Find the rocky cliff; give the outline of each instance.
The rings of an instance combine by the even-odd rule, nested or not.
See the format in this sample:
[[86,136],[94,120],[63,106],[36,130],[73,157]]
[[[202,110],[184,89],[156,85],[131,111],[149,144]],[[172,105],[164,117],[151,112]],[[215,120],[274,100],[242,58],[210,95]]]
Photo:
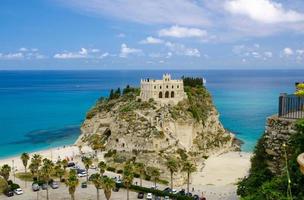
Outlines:
[[[170,156],[174,156],[181,159],[190,159],[200,165],[206,157],[212,154],[235,150],[239,150],[239,146],[236,142],[234,135],[224,129],[219,120],[219,115],[212,102],[212,99],[208,91],[203,87],[185,87],[188,98],[173,106],[168,105],[160,106],[152,99],[148,102],[143,102],[136,98],[139,94],[139,90],[134,88],[126,88],[121,95],[115,95],[110,99],[101,99],[97,103],[88,113],[86,119],[81,127],[82,137],[77,143],[80,145],[84,145],[90,135],[102,135],[106,143],[105,148],[107,160],[114,167],[119,168],[121,163],[132,158],[147,165],[160,168],[162,172],[167,172],[165,165],[166,159]],[[164,179],[169,173],[162,173]],[[181,177],[180,183],[183,181]]]
[[263,137],[263,145],[265,149],[265,153],[267,154],[267,162],[268,166],[272,173],[276,174],[280,174],[282,170],[283,170],[285,165],[284,154],[284,148],[283,144],[288,145],[289,141],[289,138],[293,135],[297,133],[296,124],[296,120],[292,119],[279,118],[277,115],[275,115],[267,118],[267,119],[264,136]]

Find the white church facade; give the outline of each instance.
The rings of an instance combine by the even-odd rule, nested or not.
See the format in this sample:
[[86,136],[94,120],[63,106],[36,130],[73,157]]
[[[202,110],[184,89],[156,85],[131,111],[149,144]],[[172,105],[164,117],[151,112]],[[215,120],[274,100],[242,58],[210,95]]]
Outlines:
[[171,79],[171,75],[169,74],[164,74],[162,80],[146,79],[142,79],[141,82],[141,87],[140,96],[139,98],[143,101],[149,101],[149,99],[153,99],[157,102],[161,104],[170,104],[175,105],[180,101],[188,97],[184,91],[184,89],[183,80],[175,80]]

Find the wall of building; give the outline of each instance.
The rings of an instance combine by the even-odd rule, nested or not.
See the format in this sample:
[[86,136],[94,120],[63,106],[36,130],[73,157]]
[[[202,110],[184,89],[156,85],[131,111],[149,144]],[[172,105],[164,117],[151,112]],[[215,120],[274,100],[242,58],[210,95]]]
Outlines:
[[170,102],[175,103],[187,97],[184,91],[183,81],[181,80],[172,80],[170,75],[168,74],[164,74],[162,80],[157,80],[149,79],[141,80],[141,89],[140,98],[144,101],[149,101],[151,98],[157,101],[164,103],[168,103]]

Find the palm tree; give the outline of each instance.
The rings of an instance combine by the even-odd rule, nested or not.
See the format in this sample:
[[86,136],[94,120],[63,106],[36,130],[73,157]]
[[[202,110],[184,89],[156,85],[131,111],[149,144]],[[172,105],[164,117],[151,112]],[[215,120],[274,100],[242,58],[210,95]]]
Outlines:
[[154,167],[147,167],[147,172],[149,176],[152,176],[150,177],[154,180],[154,184],[156,190],[156,183],[160,176],[160,172],[158,168]]
[[166,163],[166,165],[170,172],[171,186],[171,190],[173,190],[173,177],[174,173],[178,171],[179,167],[179,163],[178,163],[177,159],[176,159],[172,157],[168,159]]
[[68,177],[65,183],[69,188],[69,194],[71,195],[71,199],[74,200],[75,200],[75,194],[76,188],[79,184],[79,179],[78,181],[76,170],[72,169],[73,170],[70,170]]
[[133,167],[133,163],[129,162],[131,163],[126,163],[126,165],[124,167],[123,174],[123,178],[122,178],[124,186],[127,188],[127,200],[129,200],[129,189],[133,182],[134,176]]
[[100,174],[103,175],[104,174],[107,167],[106,163],[102,161],[98,163],[98,167],[100,171]]
[[110,200],[111,194],[112,188],[113,190],[116,186],[116,184],[113,179],[112,179],[108,177],[104,177],[102,180],[102,187],[104,191],[105,196],[107,200]]
[[[40,173],[42,178],[46,183],[47,185],[49,182],[51,177],[51,173],[52,174],[54,169],[54,165],[52,161],[46,158],[44,159],[43,160],[43,164],[40,170]],[[46,196],[47,200],[49,199],[48,187],[47,186],[46,191],[47,195]]]
[[42,159],[42,157],[38,154],[34,154],[32,158],[31,159],[31,164],[29,166],[30,172],[31,170],[32,175],[37,177],[38,175],[38,170],[41,165]]
[[56,176],[59,177],[59,181],[63,180],[62,179],[62,175],[63,177],[65,173],[65,171],[62,167],[61,162],[59,162],[59,164],[58,162],[54,168],[54,171]]
[[28,160],[30,159],[30,158],[28,153],[22,153],[21,157],[20,157],[24,166],[25,170],[25,174],[27,171]]
[[90,179],[93,183],[97,191],[97,200],[99,200],[99,195],[100,197],[99,193],[99,189],[101,189],[102,185],[102,179],[103,179],[101,175],[98,173],[94,173],[96,174],[92,174],[90,177]]
[[66,173],[66,169],[68,166],[68,161],[65,159],[61,161],[61,163],[63,167],[65,173]]
[[182,171],[186,172],[187,174],[187,193],[189,193],[189,191],[190,177],[191,173],[196,171],[196,166],[192,163],[190,161],[186,161],[183,165]]
[[8,181],[11,170],[11,167],[8,165],[6,164],[2,166],[0,171],[0,175],[7,181]]
[[135,168],[140,175],[140,186],[142,186],[142,180],[145,173],[145,165],[142,163],[135,163]]
[[93,159],[90,157],[84,157],[83,156],[82,161],[85,167],[87,175],[86,178],[88,183],[88,171],[90,167],[93,163]]

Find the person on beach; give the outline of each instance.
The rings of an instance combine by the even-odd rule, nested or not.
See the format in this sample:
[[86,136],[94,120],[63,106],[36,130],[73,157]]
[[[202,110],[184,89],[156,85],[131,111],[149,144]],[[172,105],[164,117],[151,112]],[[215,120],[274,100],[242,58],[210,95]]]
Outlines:
[[200,200],[206,200],[205,196],[204,198],[204,193],[202,191],[202,194],[200,198]]

